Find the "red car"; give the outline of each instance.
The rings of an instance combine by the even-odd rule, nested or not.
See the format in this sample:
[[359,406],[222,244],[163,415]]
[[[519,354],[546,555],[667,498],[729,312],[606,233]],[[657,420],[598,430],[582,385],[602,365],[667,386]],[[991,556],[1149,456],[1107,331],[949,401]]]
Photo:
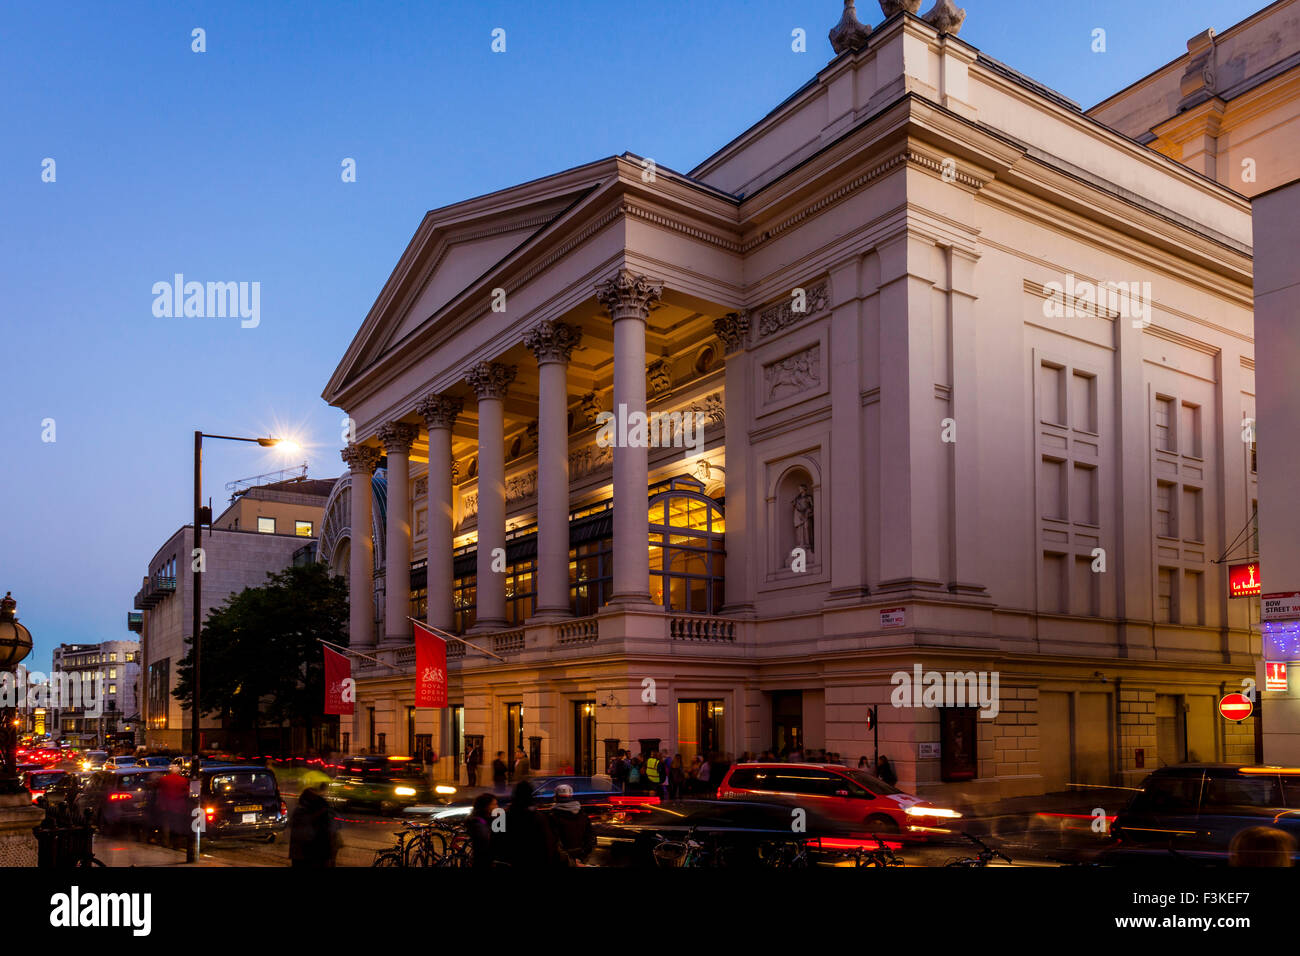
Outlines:
[[834,764],[788,763],[747,763],[733,765],[718,790],[718,798],[763,802],[777,802],[814,809],[824,816],[867,832],[922,837],[928,834],[952,832],[947,829],[961,814],[904,792],[865,772]]

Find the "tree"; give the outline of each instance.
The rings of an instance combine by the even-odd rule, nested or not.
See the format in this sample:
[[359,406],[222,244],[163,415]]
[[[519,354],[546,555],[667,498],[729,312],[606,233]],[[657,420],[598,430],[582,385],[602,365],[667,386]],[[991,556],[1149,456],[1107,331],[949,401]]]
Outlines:
[[[309,739],[322,714],[324,690],[323,659],[319,639],[347,646],[348,596],[345,582],[320,562],[268,574],[267,584],[231,595],[210,613],[202,633],[202,684],[199,708],[203,715],[219,714],[227,728],[239,732],[256,732],[263,723],[305,727]],[[193,641],[178,667],[178,681],[173,693],[187,711],[192,706]]]

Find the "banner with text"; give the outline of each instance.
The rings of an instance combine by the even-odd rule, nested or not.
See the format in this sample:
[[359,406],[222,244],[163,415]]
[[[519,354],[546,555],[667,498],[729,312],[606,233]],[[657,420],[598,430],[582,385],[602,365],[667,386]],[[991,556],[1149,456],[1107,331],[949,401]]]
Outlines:
[[446,667],[446,648],[445,641],[423,626],[413,622],[416,657],[415,707],[448,707]]

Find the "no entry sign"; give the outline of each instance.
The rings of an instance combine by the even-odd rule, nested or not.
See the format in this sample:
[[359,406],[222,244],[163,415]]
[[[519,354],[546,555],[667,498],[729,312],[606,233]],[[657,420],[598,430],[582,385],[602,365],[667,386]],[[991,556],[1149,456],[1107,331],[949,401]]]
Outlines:
[[1253,703],[1246,697],[1238,692],[1224,696],[1219,703],[1219,711],[1224,718],[1236,722],[1249,718],[1253,712]]

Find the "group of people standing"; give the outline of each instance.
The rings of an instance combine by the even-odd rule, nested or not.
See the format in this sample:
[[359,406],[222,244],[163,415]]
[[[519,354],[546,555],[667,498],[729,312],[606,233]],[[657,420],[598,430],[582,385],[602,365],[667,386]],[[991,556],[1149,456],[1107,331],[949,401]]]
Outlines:
[[486,791],[476,797],[465,827],[470,840],[472,868],[483,869],[505,864],[517,869],[543,869],[581,866],[595,847],[595,837],[590,820],[574,797],[573,789],[565,783],[556,787],[553,801],[546,805],[539,804],[532,787],[526,778],[515,783],[508,809],[501,812],[496,794]]
[[668,754],[655,750],[642,754],[634,754],[620,748],[611,759],[606,771],[616,786],[624,792],[656,794],[664,799],[681,799],[685,797],[712,797],[716,792],[718,784],[725,776],[731,764],[730,757],[717,754],[695,755],[688,764],[682,754]]

